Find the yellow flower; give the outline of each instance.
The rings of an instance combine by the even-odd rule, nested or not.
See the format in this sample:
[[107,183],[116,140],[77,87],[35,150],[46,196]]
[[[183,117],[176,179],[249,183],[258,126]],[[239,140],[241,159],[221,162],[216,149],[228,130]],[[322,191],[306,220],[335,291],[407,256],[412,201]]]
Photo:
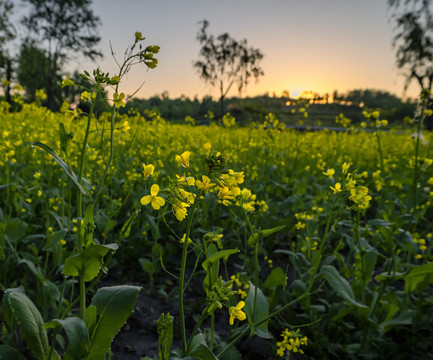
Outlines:
[[325,172],[322,173],[327,176],[328,176],[329,179],[332,179],[334,174],[335,174],[335,170],[333,169],[329,169]]
[[122,125],[119,128],[118,126],[118,130],[126,132],[130,130],[131,128],[128,121],[124,121]]
[[68,75],[66,75],[66,80],[65,78],[62,82],[62,87],[69,86],[73,86],[76,84],[71,80],[70,80]]
[[125,97],[125,94],[122,92],[121,94],[115,93],[113,95],[113,101],[115,106],[118,107],[125,107],[125,102],[123,101]]
[[146,179],[151,175],[154,173],[154,166],[151,164],[147,165],[143,164],[143,174],[145,179]]
[[91,100],[95,99],[96,95],[95,93],[90,93],[86,91],[85,91],[81,93],[81,99],[85,102],[87,102]]
[[177,180],[180,185],[189,186],[194,186],[195,182],[195,181],[194,177],[188,177],[182,176],[182,177],[176,174],[176,176]]
[[205,153],[209,153],[209,152],[211,148],[211,144],[208,142],[203,145],[203,149]]
[[161,207],[165,205],[165,201],[162,197],[158,197],[159,187],[157,184],[153,184],[151,188],[151,195],[147,195],[141,198],[141,204],[144,205],[151,203],[151,205],[155,210],[159,210],[160,208]]
[[176,217],[179,221],[181,221],[186,217],[187,213],[187,207],[191,206],[189,204],[176,199],[174,204],[173,205],[173,212]]
[[176,161],[180,163],[182,167],[188,168],[189,166],[189,160],[191,153],[192,152],[186,151],[179,156],[180,155],[176,155]]
[[342,191],[341,189],[341,185],[340,183],[336,183],[335,186],[335,187],[330,186],[330,187],[334,192],[334,194],[337,194]]
[[[180,241],[182,243],[184,243],[185,242],[186,234],[184,234]],[[188,244],[192,243],[192,241],[188,236]]]
[[246,315],[241,309],[245,306],[245,302],[244,301],[240,301],[236,306],[236,307],[231,306],[229,309],[229,313],[230,317],[229,324],[232,325],[234,324],[234,320],[237,318],[238,320],[242,321],[246,319]]
[[217,184],[211,183],[211,179],[204,175],[202,175],[202,181],[198,180],[196,182],[197,187],[200,191],[201,190],[205,191],[212,187],[216,185]]
[[350,163],[347,163],[345,161],[342,167],[342,174],[345,175],[348,171],[350,167]]

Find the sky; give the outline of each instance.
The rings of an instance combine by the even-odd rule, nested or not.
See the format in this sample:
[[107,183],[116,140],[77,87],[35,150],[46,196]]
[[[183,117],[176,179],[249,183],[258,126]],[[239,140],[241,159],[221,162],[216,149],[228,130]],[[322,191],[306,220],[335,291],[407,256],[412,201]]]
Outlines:
[[[95,14],[100,17],[102,25],[98,31],[102,39],[97,48],[104,54],[104,58],[94,62],[78,57],[66,65],[69,70],[92,70],[97,67],[113,76],[119,70],[111,55],[110,44],[119,60],[123,58],[124,51],[134,40],[134,33],[139,30],[146,39],[144,45],[159,45],[161,49],[157,56],[159,62],[157,68],[149,70],[144,66],[136,66],[122,81],[120,91],[130,95],[144,82],[136,97],[145,98],[166,92],[173,98],[183,95],[190,97],[207,95],[218,96],[218,91],[202,80],[193,66],[199,55],[200,45],[195,37],[200,27],[199,22],[205,19],[209,21],[208,33],[216,35],[226,32],[236,40],[247,39],[248,45],[260,49],[264,56],[261,65],[265,75],[257,82],[251,81],[242,96],[262,95],[266,93],[280,95],[285,89],[295,96],[304,90],[311,90],[321,94],[366,88],[388,91],[398,96],[403,96],[404,78],[395,64],[395,51],[392,47],[393,24],[387,6],[387,0],[175,0],[93,0],[92,7]],[[414,83],[406,92],[406,96],[417,97],[418,88]],[[239,96],[234,87],[228,96]]]

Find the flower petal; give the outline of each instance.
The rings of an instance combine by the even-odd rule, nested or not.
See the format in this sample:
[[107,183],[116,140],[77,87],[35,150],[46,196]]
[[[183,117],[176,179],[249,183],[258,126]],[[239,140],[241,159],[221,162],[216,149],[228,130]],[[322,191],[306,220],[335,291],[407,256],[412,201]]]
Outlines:
[[159,190],[159,186],[157,184],[153,184],[150,191],[152,196],[156,196],[158,194]]
[[151,202],[151,196],[149,195],[144,196],[142,197],[140,202],[141,202],[142,205],[146,205],[149,204],[150,200]]

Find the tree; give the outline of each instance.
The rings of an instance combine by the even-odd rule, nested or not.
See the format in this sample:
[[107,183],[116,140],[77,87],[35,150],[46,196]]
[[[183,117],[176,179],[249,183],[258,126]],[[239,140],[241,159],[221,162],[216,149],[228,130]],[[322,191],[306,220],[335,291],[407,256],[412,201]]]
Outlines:
[[[405,72],[406,81],[405,86],[406,90],[412,80],[416,80],[422,90],[432,90],[433,82],[433,9],[431,0],[388,0],[388,5],[392,11],[392,15],[396,22],[396,33],[393,39],[393,45],[396,49],[397,66]],[[433,118],[431,117],[426,120],[427,129],[433,129]]]
[[[18,65],[16,69],[16,72],[18,83],[23,86],[25,93],[25,99],[29,102],[33,102],[35,99],[35,94],[36,90],[43,89],[45,88],[45,75],[49,69],[49,61],[47,57],[46,52],[38,48],[35,44],[28,42],[24,42],[21,46],[20,52],[18,58]],[[56,85],[58,86],[53,88],[52,94],[54,101],[60,101],[59,98],[61,98],[60,91],[60,85]],[[57,75],[57,81],[60,82],[61,78]]]
[[33,40],[36,45],[46,53],[46,57],[48,62],[48,66],[42,69],[45,83],[45,88],[47,95],[47,108],[54,109],[61,104],[55,102],[55,94],[59,72],[62,67],[68,60],[68,56],[73,57],[81,54],[90,59],[94,59],[103,55],[94,48],[101,39],[97,34],[97,29],[100,24],[99,18],[93,14],[91,7],[91,0],[24,0],[32,6],[29,15],[24,17],[22,23],[28,28],[30,35],[28,40]]
[[11,40],[15,37],[15,29],[13,25],[10,21],[10,16],[13,10],[13,3],[8,0],[0,0],[0,68],[4,68],[4,76],[5,80],[8,80],[4,83],[5,89],[5,97],[7,102],[11,103],[10,86],[12,75],[12,61],[3,47],[5,43]]
[[262,70],[259,66],[259,62],[264,57],[260,50],[248,47],[246,39],[237,41],[230,37],[228,33],[221,34],[216,38],[206,32],[209,22],[203,19],[202,26],[197,35],[197,39],[202,46],[199,53],[200,59],[194,63],[194,67],[198,70],[200,77],[213,86],[219,88],[220,96],[220,100],[221,118],[224,114],[224,99],[234,84],[237,84],[239,93],[247,86],[251,77],[257,79],[264,74]]
[[433,84],[433,31],[432,4],[430,0],[388,0],[388,6],[392,11],[392,15],[396,23],[395,34],[393,40],[393,45],[396,49],[397,66],[405,72],[406,81],[405,90],[412,80],[416,80],[422,89],[431,89]]

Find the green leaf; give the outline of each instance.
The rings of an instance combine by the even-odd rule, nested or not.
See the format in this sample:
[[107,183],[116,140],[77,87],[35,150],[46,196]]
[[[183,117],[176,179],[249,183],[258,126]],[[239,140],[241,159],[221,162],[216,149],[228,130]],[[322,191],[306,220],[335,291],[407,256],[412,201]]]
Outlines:
[[271,272],[266,279],[264,285],[265,287],[270,289],[271,288],[280,286],[285,287],[287,279],[286,280],[286,275],[283,270],[279,267],[275,267]]
[[362,259],[363,263],[363,280],[365,284],[368,284],[372,278],[373,272],[375,268],[377,260],[377,253],[370,251],[366,251],[368,252],[365,252]]
[[28,225],[27,223],[17,218],[13,218],[5,221],[5,227],[4,234],[12,243],[16,243],[21,240],[24,236],[26,232]]
[[12,315],[12,311],[9,305],[8,298],[12,292],[20,292],[24,294],[24,288],[21,286],[17,288],[14,288],[6,289],[3,296],[2,305],[2,314],[4,323],[10,331],[11,332],[15,331],[15,327],[12,327],[13,323],[12,321],[13,317]]
[[89,204],[86,208],[85,212],[84,225],[82,228],[84,240],[84,247],[87,247],[94,243],[93,238],[93,234],[94,230],[96,227],[94,222],[93,209],[93,204]]
[[141,258],[140,257],[139,261],[144,271],[146,271],[152,277],[156,270],[154,265],[149,259]]
[[[239,250],[237,249],[230,249],[226,250],[222,250],[215,253],[214,253],[210,256],[202,263],[202,268],[203,266],[204,270],[208,271],[210,266],[218,261],[223,258],[225,258],[231,255],[239,252]],[[215,244],[210,244],[209,247],[213,246],[216,250]]]
[[283,225],[273,228],[264,230],[260,230],[257,232],[251,235],[248,240],[248,245],[252,247],[255,247],[258,242],[264,238],[285,228],[286,226],[287,225]]
[[98,245],[94,244],[83,250],[80,254],[67,258],[62,271],[65,275],[72,276],[79,276],[81,271],[84,269],[85,271],[85,281],[90,281],[97,276],[101,265],[102,260],[108,251],[115,251],[119,248],[117,244]]
[[6,345],[2,344],[1,346],[0,344],[0,359],[13,360],[24,360],[24,358],[18,351],[18,350],[8,345]]
[[202,344],[200,344],[188,355],[190,355],[200,360],[218,360],[212,352],[206,345]]
[[246,299],[245,311],[247,315],[247,319],[251,327],[252,335],[256,335],[262,338],[269,339],[273,338],[272,334],[268,330],[268,321],[256,327],[253,325],[263,320],[269,316],[269,305],[267,300],[265,296],[261,290],[257,287],[257,295],[254,313],[254,301],[256,290],[255,292],[256,288],[251,282],[249,286],[249,291],[248,295]]
[[128,238],[130,234],[131,227],[138,213],[138,210],[135,210],[134,212],[128,219],[122,227],[120,232],[120,236],[123,238]]
[[97,310],[95,306],[91,305],[87,307],[85,311],[85,323],[87,330],[88,328],[89,333],[92,333],[97,320]]
[[7,299],[13,315],[21,331],[23,337],[28,347],[36,359],[44,359],[46,350],[48,349],[48,340],[42,317],[38,310],[30,299],[21,291],[14,291],[9,293]]
[[367,222],[367,224],[373,226],[387,226],[387,227],[392,225],[394,224],[386,220],[382,219],[372,219]]
[[65,354],[65,359],[78,360],[84,359],[87,354],[89,350],[90,344],[89,334],[86,325],[82,319],[78,317],[70,317],[62,320],[60,319],[54,319],[44,326],[47,328],[54,328],[58,326],[62,326],[69,340],[69,345]]
[[389,320],[385,321],[380,324],[380,328],[385,332],[386,332],[397,326],[406,325],[411,325],[413,317],[416,315],[416,312],[412,310],[404,310],[395,317]]
[[33,262],[30,261],[25,259],[22,259],[17,263],[18,265],[23,264],[27,265],[28,269],[33,273],[38,280],[43,281],[44,277],[40,268],[36,266]]
[[219,261],[220,258],[215,257],[213,261],[208,260],[218,253],[217,248],[214,244],[210,244],[207,249],[207,253],[206,254],[207,258],[202,264],[202,265],[206,272],[206,274],[202,284],[205,291],[208,291],[217,280],[219,271]]
[[111,343],[115,335],[125,323],[133,310],[136,298],[141,288],[136,286],[126,285],[121,286],[105,287],[98,290],[92,300],[91,305],[95,306],[97,310],[98,318],[97,322],[91,336],[91,340],[90,351],[87,360],[97,360],[104,359],[106,354],[109,352]]
[[404,278],[405,280],[405,292],[409,292],[413,291],[418,287],[422,289],[428,286],[429,283],[433,285],[433,262],[428,263],[417,266],[414,266]]
[[87,193],[86,192],[82,186],[81,186],[78,178],[72,170],[70,171],[68,166],[55,152],[55,151],[48,146],[42,143],[38,142],[35,142],[31,145],[40,147],[49,153],[53,158],[65,172],[66,174],[72,181],[76,186],[81,193],[85,195]]
[[383,282],[387,280],[394,281],[398,280],[405,277],[404,276],[408,273],[399,273],[389,274],[388,272],[384,272],[375,276],[375,279],[380,282]]
[[13,183],[8,183],[10,184],[0,185],[0,190],[4,189],[13,185],[15,184]]
[[322,274],[329,284],[333,290],[341,296],[345,300],[354,306],[362,308],[366,308],[366,306],[357,302],[355,299],[353,291],[350,285],[347,280],[343,278],[333,266],[329,265],[322,266]]

